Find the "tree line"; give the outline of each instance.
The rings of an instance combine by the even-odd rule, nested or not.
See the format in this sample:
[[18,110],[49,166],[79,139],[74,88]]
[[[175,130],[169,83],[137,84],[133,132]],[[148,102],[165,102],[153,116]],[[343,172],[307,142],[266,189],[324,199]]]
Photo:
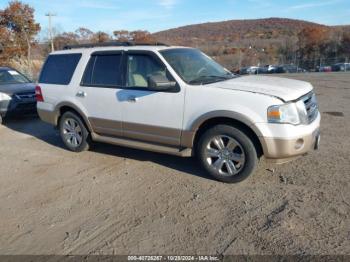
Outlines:
[[66,32],[59,34],[54,37],[54,45],[55,49],[59,50],[63,48],[68,45],[72,45],[90,43],[99,43],[113,41],[123,41],[121,42],[130,41],[142,43],[151,43],[156,41],[152,34],[147,31],[139,30],[134,31],[120,30],[113,31],[113,35],[109,35],[108,33],[102,31],[94,32],[87,28],[81,27],[73,32]]

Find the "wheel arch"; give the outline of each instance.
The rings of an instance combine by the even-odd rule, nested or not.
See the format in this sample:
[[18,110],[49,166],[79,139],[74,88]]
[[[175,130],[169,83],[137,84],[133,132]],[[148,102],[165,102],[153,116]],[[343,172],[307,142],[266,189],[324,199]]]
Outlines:
[[[213,126],[221,124],[228,124],[235,127],[239,129],[247,135],[252,141],[256,149],[257,153],[259,157],[263,155],[263,145],[261,139],[260,141],[261,134],[259,130],[253,126],[253,121],[241,114],[229,111],[215,111],[204,115],[193,122],[190,132],[185,133],[185,137],[183,140],[184,146],[191,147],[195,148],[202,134]],[[195,152],[196,150],[192,151]]]
[[56,126],[60,125],[59,124],[60,119],[64,113],[70,111],[76,113],[82,120],[89,132],[93,132],[92,127],[86,115],[77,107],[73,104],[68,102],[66,102],[58,104],[55,111],[56,111],[57,118],[56,119]]

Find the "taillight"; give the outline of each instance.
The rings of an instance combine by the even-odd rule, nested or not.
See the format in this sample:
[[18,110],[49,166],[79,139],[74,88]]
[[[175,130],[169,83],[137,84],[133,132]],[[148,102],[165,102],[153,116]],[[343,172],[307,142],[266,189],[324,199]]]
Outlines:
[[40,86],[36,86],[35,89],[36,101],[39,102],[44,102],[44,100]]

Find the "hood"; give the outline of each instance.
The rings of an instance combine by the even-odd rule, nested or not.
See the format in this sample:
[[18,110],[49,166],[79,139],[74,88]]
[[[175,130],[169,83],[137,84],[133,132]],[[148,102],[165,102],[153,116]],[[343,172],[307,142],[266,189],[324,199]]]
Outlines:
[[277,97],[281,99],[286,102],[288,101],[295,100],[308,93],[314,89],[311,84],[307,82],[278,77],[258,76],[242,76],[227,81],[219,82],[212,84],[219,88],[243,91],[257,93]]
[[31,83],[23,83],[19,84],[10,84],[0,85],[0,92],[5,93],[9,95],[12,95],[17,93],[28,92],[35,92],[35,84]]

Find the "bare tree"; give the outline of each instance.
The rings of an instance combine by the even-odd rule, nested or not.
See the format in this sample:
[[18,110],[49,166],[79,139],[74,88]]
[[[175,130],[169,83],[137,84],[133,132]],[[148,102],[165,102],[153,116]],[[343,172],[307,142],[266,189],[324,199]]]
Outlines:
[[[29,5],[21,3],[20,1],[11,1],[5,9],[0,11],[0,25],[8,30],[11,44],[18,47],[19,54],[16,55],[26,55],[29,67],[31,66],[31,48],[34,41],[34,38],[40,29],[40,25],[35,22],[34,15],[34,9],[29,6]],[[30,74],[31,72],[31,68],[29,68]]]

